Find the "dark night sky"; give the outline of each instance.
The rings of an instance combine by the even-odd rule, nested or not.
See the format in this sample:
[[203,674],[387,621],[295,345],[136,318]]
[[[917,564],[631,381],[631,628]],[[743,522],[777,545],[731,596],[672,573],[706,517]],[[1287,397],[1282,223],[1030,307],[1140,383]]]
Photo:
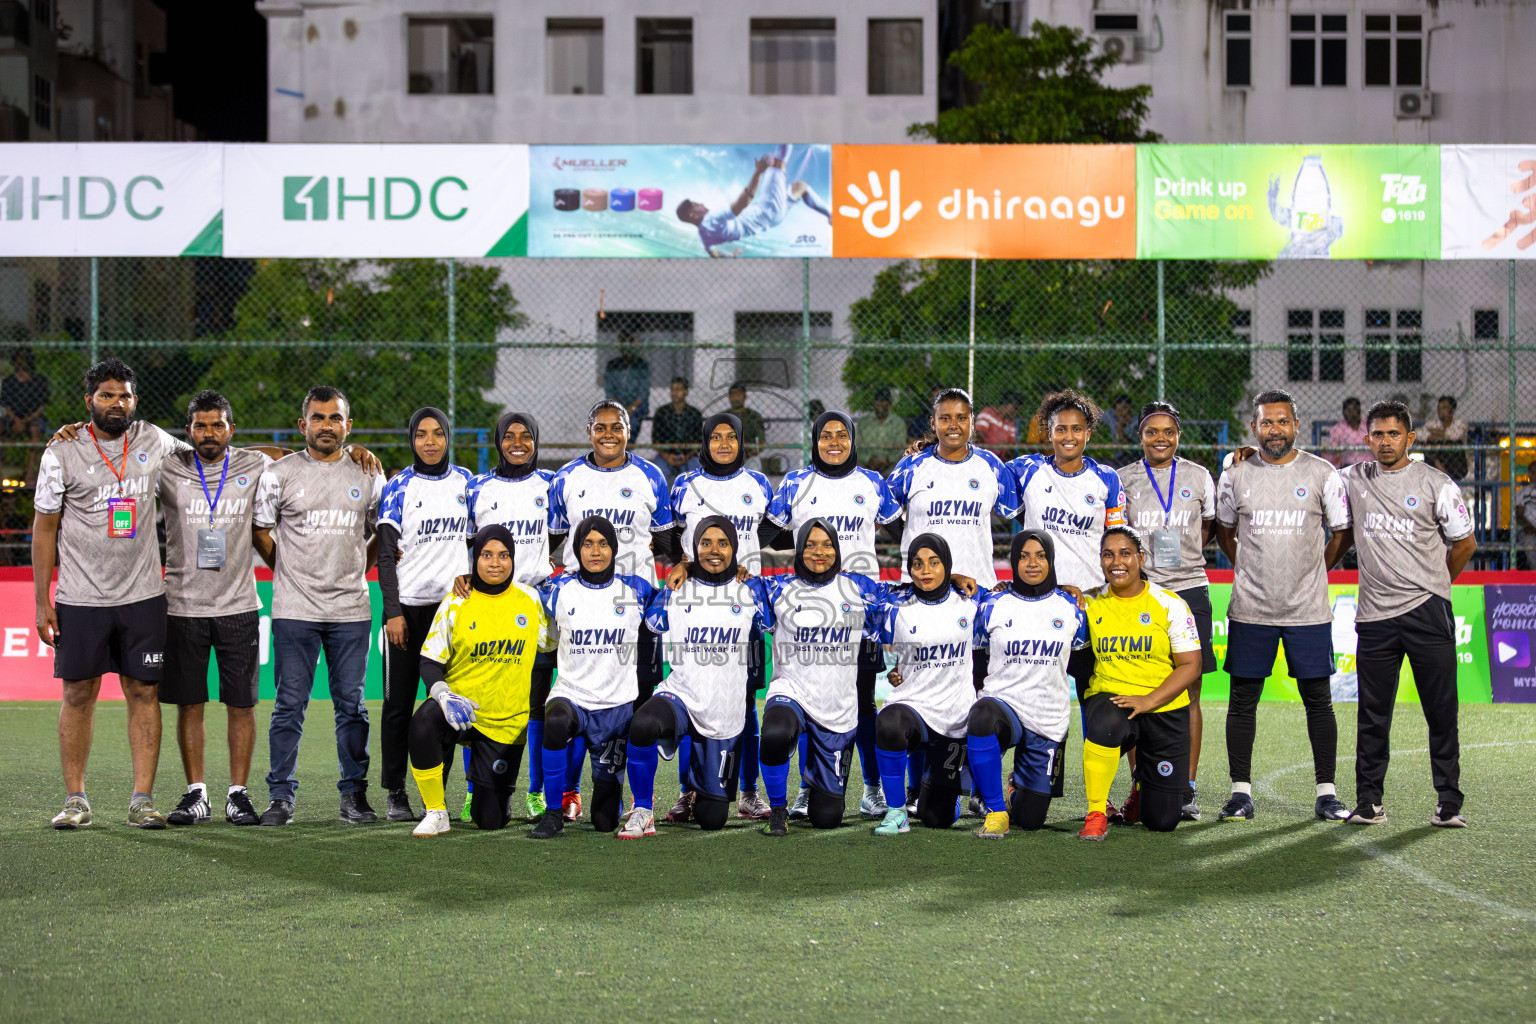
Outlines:
[[176,116],[196,127],[201,137],[214,141],[266,141],[266,116],[267,28],[265,19],[255,11],[255,0],[154,0],[167,14],[169,50]]

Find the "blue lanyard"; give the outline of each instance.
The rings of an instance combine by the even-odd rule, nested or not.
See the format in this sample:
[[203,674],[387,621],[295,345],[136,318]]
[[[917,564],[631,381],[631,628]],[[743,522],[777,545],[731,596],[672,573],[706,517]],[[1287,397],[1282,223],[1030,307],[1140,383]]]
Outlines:
[[1167,527],[1171,511],[1172,499],[1175,492],[1176,482],[1177,457],[1171,462],[1170,475],[1170,486],[1166,501],[1156,482],[1152,468],[1145,458],[1143,462],[1148,478],[1164,514],[1164,527]]
[[221,497],[228,471],[230,458],[229,452],[226,450],[221,477],[217,493],[210,498],[200,457],[194,452],[194,456],[205,497],[209,504],[210,520],[210,527],[212,526],[214,515],[218,501]]

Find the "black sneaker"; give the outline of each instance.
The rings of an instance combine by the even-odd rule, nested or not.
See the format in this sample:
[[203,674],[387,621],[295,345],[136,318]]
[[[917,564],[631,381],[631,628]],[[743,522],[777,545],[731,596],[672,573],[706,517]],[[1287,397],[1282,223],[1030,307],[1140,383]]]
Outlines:
[[287,826],[293,819],[294,803],[291,801],[274,799],[269,804],[268,808],[260,815],[259,824],[263,826]]
[[247,790],[241,789],[227,795],[225,813],[227,823],[239,826],[255,826],[263,823],[256,811]]
[[1192,785],[1187,790],[1185,800],[1181,807],[1180,818],[1184,821],[1197,822],[1201,820],[1202,813],[1198,805],[1197,789]]
[[917,806],[922,788],[916,786],[912,786],[907,788],[906,801],[906,810],[910,816],[915,816],[917,812]]
[[387,800],[386,822],[416,822],[422,820],[422,816],[415,813],[410,804],[407,792],[403,789],[388,791]]
[[787,807],[771,807],[769,821],[764,830],[764,834],[773,837],[782,837],[787,836]]
[[1459,806],[1448,804],[1438,804],[1431,818],[1431,824],[1436,827],[1451,828],[1468,828],[1468,823],[1462,814]]
[[209,822],[211,818],[211,809],[205,788],[194,788],[185,793],[177,805],[166,817],[167,822],[173,825],[182,826]]
[[1369,825],[1387,822],[1387,817],[1383,805],[1367,802],[1359,805],[1348,817],[1346,823],[1358,825]]
[[1333,794],[1327,794],[1317,797],[1315,804],[1315,815],[1319,820],[1330,821],[1347,821],[1350,817],[1350,810]]
[[564,816],[562,807],[546,808],[539,821],[531,831],[530,837],[536,839],[549,839],[562,837],[564,833]]
[[1243,821],[1252,820],[1256,815],[1256,810],[1250,794],[1234,792],[1221,810],[1218,820],[1225,821]]
[[370,806],[363,791],[357,791],[341,794],[340,801],[340,819],[346,823],[353,824],[374,823],[378,820],[376,812]]

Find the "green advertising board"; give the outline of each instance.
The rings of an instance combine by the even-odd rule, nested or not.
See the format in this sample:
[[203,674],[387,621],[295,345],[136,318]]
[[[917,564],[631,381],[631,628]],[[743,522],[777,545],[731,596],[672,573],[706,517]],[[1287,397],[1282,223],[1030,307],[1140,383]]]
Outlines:
[[1437,259],[1440,254],[1440,147],[1317,145],[1207,146],[1149,145],[1137,147],[1137,255],[1144,259]]

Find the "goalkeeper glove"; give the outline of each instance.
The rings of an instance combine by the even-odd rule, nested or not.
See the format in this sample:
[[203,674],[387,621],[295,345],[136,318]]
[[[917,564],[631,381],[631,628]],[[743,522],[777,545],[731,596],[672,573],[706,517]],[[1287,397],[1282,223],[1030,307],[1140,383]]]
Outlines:
[[460,731],[468,728],[475,720],[479,704],[468,698],[453,693],[445,682],[438,682],[431,687],[430,696],[437,700],[449,725]]

